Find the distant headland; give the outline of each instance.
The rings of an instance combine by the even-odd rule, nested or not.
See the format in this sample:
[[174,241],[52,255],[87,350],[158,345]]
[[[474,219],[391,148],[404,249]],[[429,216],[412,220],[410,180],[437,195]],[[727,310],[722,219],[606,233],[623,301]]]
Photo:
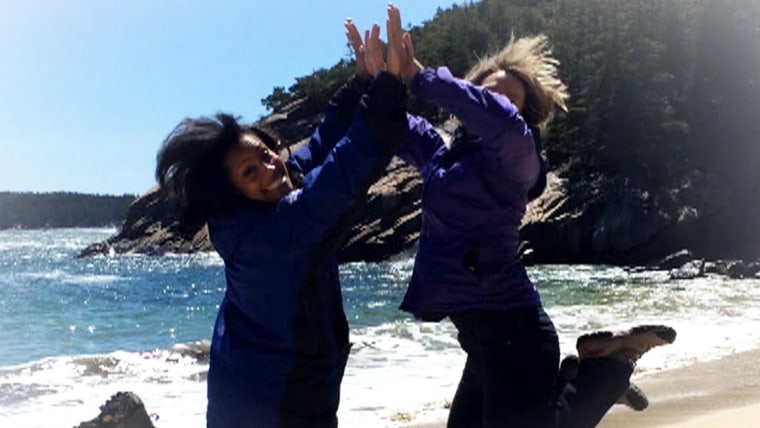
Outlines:
[[129,194],[119,195],[102,195],[67,192],[36,193],[30,192],[0,192],[0,229],[19,228],[23,229],[120,226],[123,222],[129,206],[138,196]]

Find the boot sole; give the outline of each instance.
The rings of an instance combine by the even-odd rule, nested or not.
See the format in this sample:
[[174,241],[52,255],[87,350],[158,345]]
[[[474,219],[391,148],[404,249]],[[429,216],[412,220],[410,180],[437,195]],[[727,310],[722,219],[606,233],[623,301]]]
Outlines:
[[642,354],[655,347],[667,344],[674,343],[676,336],[676,332],[673,328],[662,325],[642,325],[620,333],[614,333],[610,331],[602,331],[580,336],[576,342],[576,346],[580,358],[601,357],[625,350],[626,351],[633,350],[638,353]]

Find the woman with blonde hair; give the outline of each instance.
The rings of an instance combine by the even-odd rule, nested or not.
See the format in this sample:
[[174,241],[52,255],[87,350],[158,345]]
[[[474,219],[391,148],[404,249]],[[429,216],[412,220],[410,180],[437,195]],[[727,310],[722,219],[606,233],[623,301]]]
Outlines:
[[577,344],[580,360],[576,379],[558,387],[559,344],[555,327],[543,308],[539,293],[517,255],[520,224],[528,203],[544,191],[546,169],[540,155],[539,127],[549,122],[556,107],[566,109],[568,89],[558,76],[558,61],[552,56],[546,36],[512,39],[500,52],[479,61],[463,80],[454,77],[446,67],[425,68],[416,60],[410,34],[402,32],[400,13],[394,5],[388,7],[388,55],[402,64],[401,75],[414,95],[449,112],[461,122],[448,147],[426,119],[407,114],[409,132],[400,156],[420,171],[424,182],[422,194],[422,225],[412,278],[400,308],[425,321],[439,321],[447,317],[456,325],[460,345],[467,354],[467,361],[449,414],[448,427],[593,427],[628,387],[635,360],[652,347],[672,342],[676,331],[666,326],[642,326],[620,333],[601,332],[580,337]]

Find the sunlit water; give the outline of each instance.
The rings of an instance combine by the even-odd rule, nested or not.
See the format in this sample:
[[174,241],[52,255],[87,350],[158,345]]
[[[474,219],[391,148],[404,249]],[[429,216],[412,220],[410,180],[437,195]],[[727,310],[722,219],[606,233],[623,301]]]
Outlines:
[[[158,428],[205,426],[205,381],[210,333],[224,288],[222,261],[214,254],[154,257],[130,256],[77,259],[74,255],[88,244],[105,239],[115,231],[107,229],[62,229],[30,231],[0,230],[0,427],[47,427],[72,426],[97,415],[97,409],[112,393],[125,390],[135,391],[158,417]],[[572,353],[576,336],[594,329],[618,329],[644,323],[666,323],[678,329],[677,343],[651,351],[640,362],[635,376],[646,376],[647,372],[672,368],[760,346],[760,281],[710,277],[688,281],[669,281],[666,272],[632,272],[610,266],[540,266],[529,271],[539,285],[545,305],[559,331],[563,353]],[[354,344],[343,384],[339,416],[343,427],[394,427],[444,416],[443,403],[452,397],[464,360],[451,323],[419,323],[397,309],[413,265],[410,256],[379,264],[352,263],[341,267],[345,305]]]

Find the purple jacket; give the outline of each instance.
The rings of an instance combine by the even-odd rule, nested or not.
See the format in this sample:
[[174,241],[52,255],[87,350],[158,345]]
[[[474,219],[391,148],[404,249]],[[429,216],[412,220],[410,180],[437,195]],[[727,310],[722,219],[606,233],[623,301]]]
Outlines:
[[540,297],[517,256],[519,228],[528,200],[528,191],[536,182],[540,172],[540,162],[531,131],[509,98],[453,77],[446,67],[435,69],[424,69],[412,80],[411,91],[421,100],[439,106],[457,117],[464,127],[456,135],[449,149],[445,146],[441,137],[425,119],[408,115],[409,132],[407,142],[399,156],[419,170],[424,182],[422,194],[422,226],[413,274],[401,308],[424,320],[438,320],[452,313],[473,310],[494,310],[539,304]]

